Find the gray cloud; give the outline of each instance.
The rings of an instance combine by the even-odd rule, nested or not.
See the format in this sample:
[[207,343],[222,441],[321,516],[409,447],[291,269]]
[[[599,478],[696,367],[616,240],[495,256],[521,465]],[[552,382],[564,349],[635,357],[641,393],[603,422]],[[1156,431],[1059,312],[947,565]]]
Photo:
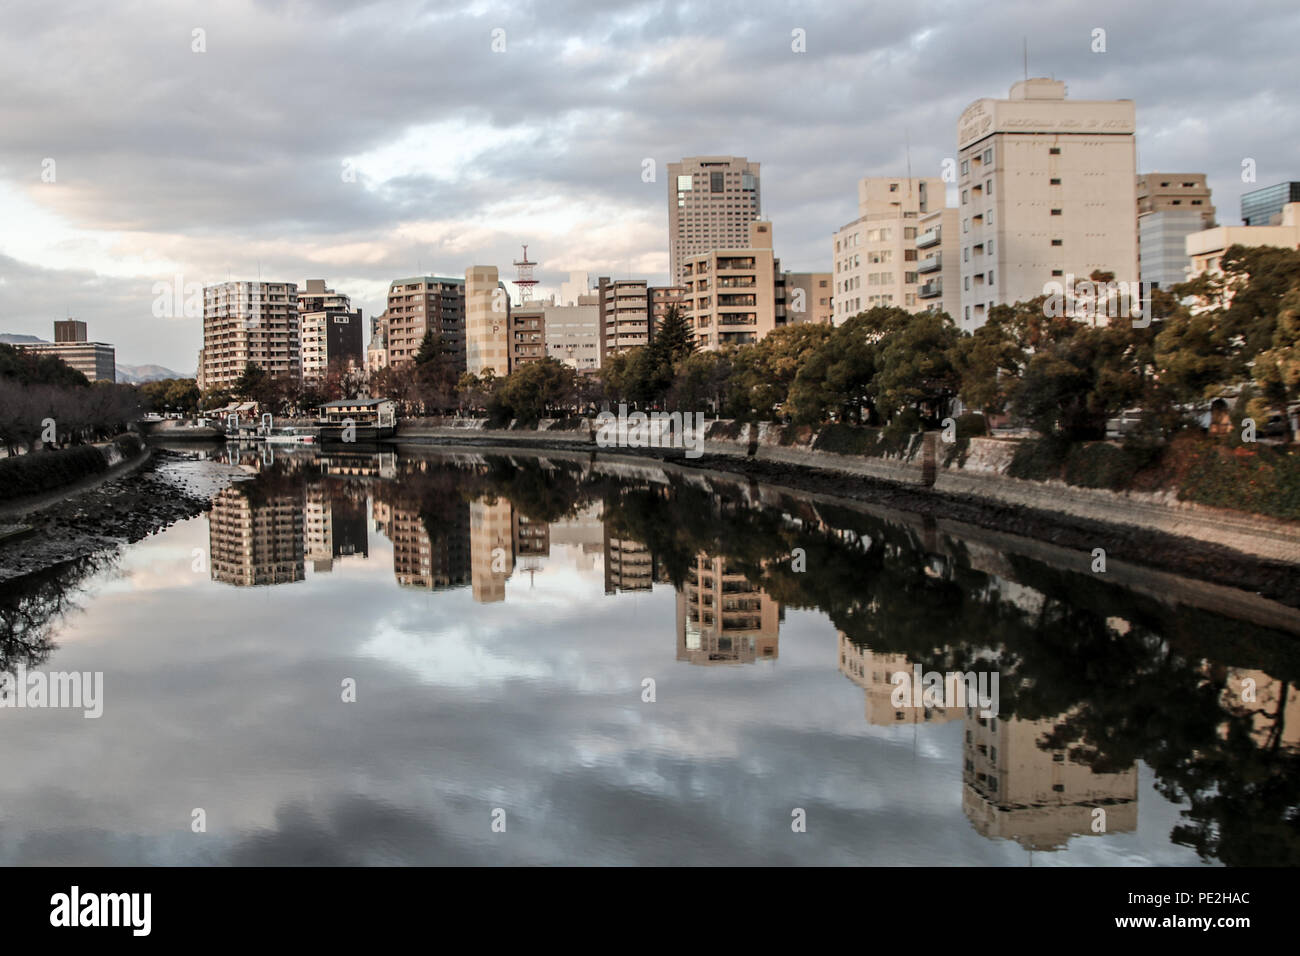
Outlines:
[[[556,288],[569,268],[666,278],[666,206],[663,164],[684,155],[731,152],[762,162],[764,211],[774,222],[778,254],[789,269],[826,268],[830,233],[855,216],[855,179],[867,174],[934,174],[954,151],[956,117],[976,97],[1002,96],[1022,72],[1022,38],[1028,39],[1030,72],[1066,79],[1072,98],[1133,98],[1138,105],[1140,169],[1207,172],[1223,222],[1236,222],[1242,158],[1256,159],[1260,184],[1300,177],[1300,124],[1291,100],[1295,76],[1291,46],[1300,18],[1294,3],[1254,0],[1219,14],[1188,16],[1183,4],[1108,2],[892,5],[624,2],[589,4],[266,3],[232,8],[158,3],[123,8],[7,2],[0,22],[0,209],[37,209],[86,246],[83,265],[65,247],[54,269],[45,227],[6,217],[0,239],[0,331],[49,334],[49,322],[70,307],[128,363],[157,362],[189,371],[200,341],[196,322],[161,328],[149,314],[152,261],[175,262],[192,282],[267,274],[296,281],[323,275],[375,313],[387,280],[420,269],[457,275],[474,262],[508,263],[527,240],[545,287]],[[342,164],[363,159],[359,183],[342,182]],[[40,183],[41,160],[58,161],[58,183]],[[646,156],[661,164],[657,183],[640,181]],[[1089,50],[1094,27],[1107,29],[1107,53]],[[192,29],[206,29],[207,53],[190,52]],[[807,53],[791,53],[790,32],[807,30]],[[507,52],[491,53],[491,30],[506,30]]]

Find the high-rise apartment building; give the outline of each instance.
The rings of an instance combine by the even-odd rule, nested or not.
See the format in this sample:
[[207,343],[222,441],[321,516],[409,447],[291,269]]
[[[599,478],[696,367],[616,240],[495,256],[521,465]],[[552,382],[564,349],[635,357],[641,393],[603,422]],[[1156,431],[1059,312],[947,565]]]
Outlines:
[[458,369],[466,369],[466,280],[462,278],[433,276],[419,276],[394,280],[389,287],[385,312],[381,319],[388,351],[388,364],[395,367],[414,361],[428,331],[441,336],[444,351],[456,358]]
[[940,178],[868,177],[858,182],[858,218],[840,229],[833,239],[835,292],[834,322],[838,325],[857,314],[878,306],[895,306],[918,312],[926,307],[919,297],[918,251],[916,247],[919,217],[944,206],[945,188]]
[[318,384],[324,380],[330,365],[361,367],[365,360],[364,322],[361,310],[353,310],[347,296],[326,288],[325,280],[307,280],[298,297],[301,344],[300,348],[302,379],[305,384]]
[[509,375],[510,365],[508,322],[510,309],[508,296],[500,280],[497,267],[478,265],[467,269],[465,280],[465,298],[467,371],[480,377],[489,370],[498,377]]
[[757,219],[749,224],[750,235],[746,244],[735,246],[722,246],[687,258],[683,264],[684,311],[699,349],[715,351],[724,346],[756,342],[777,327],[776,281],[779,265],[773,254],[772,223]]
[[1300,182],[1289,181],[1250,191],[1242,195],[1240,202],[1241,218],[1244,226],[1266,226],[1279,224],[1284,207],[1291,203],[1300,202]]
[[275,378],[301,379],[300,327],[296,283],[232,281],[204,287],[204,345],[200,355],[201,390],[230,388],[250,363],[256,366]]
[[742,157],[718,156],[687,157],[668,166],[670,277],[674,285],[682,285],[684,264],[688,258],[715,248],[735,248],[743,246],[749,239],[749,223],[761,216],[760,166]]
[[649,324],[648,281],[643,279],[613,279],[601,276],[597,281],[597,294],[601,311],[601,345],[602,363],[610,355],[625,351],[630,348],[649,344],[652,332]]
[[992,306],[1031,300],[1044,294],[1050,282],[1064,283],[1069,275],[1087,279],[1095,270],[1113,274],[1115,281],[1134,282],[1138,280],[1136,223],[1135,108],[1131,100],[1084,101],[1066,99],[1065,83],[1047,78],[1032,78],[1013,84],[1008,100],[980,99],[966,109],[958,122],[958,174],[961,268],[961,324],[964,329],[983,325]]

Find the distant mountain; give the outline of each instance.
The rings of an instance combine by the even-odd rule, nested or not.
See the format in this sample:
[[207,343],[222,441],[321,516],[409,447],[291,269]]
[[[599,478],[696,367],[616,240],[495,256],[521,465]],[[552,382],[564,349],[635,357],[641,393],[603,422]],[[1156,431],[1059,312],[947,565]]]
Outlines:
[[193,378],[193,374],[182,374],[162,366],[149,364],[134,366],[118,364],[115,369],[118,383],[135,384],[165,379],[186,378]]
[[12,334],[6,333],[0,335],[0,343],[11,344],[21,344],[43,342],[47,341],[37,336],[22,334]]

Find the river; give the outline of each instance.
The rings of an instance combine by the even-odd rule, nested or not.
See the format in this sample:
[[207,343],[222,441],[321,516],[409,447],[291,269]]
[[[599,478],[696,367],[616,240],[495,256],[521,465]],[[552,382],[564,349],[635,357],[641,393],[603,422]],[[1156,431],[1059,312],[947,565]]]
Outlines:
[[101,716],[72,707],[0,707],[0,864],[519,864],[1231,865],[1299,863],[1300,651],[1289,610],[1164,576],[1117,578],[1043,546],[692,470],[624,459],[451,451],[337,455],[264,449],[235,456],[248,476],[215,495],[211,511],[127,547],[0,588],[0,672],[102,675]]

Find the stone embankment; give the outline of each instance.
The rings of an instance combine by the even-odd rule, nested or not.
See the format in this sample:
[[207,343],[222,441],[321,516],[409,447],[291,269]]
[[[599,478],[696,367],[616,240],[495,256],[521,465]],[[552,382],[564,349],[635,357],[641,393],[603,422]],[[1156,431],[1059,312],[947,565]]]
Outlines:
[[[1190,539],[1273,562],[1300,566],[1300,522],[1271,518],[1178,500],[1176,489],[1159,492],[1122,492],[1073,486],[1059,481],[1028,481],[1007,475],[1017,443],[999,438],[971,438],[964,455],[952,455],[937,433],[927,433],[902,454],[841,454],[813,447],[816,436],[810,433],[797,440],[789,439],[787,430],[765,424],[734,423],[722,420],[711,422],[701,449],[710,467],[725,467],[729,458],[738,466],[727,470],[751,471],[758,477],[798,484],[798,471],[860,478],[955,501],[1059,515],[1089,525],[1107,525]],[[634,447],[604,448],[597,443],[594,423],[584,420],[544,421],[535,429],[489,429],[478,419],[404,422],[394,440],[399,443],[590,450],[602,454],[630,453],[690,461],[681,448]]]

